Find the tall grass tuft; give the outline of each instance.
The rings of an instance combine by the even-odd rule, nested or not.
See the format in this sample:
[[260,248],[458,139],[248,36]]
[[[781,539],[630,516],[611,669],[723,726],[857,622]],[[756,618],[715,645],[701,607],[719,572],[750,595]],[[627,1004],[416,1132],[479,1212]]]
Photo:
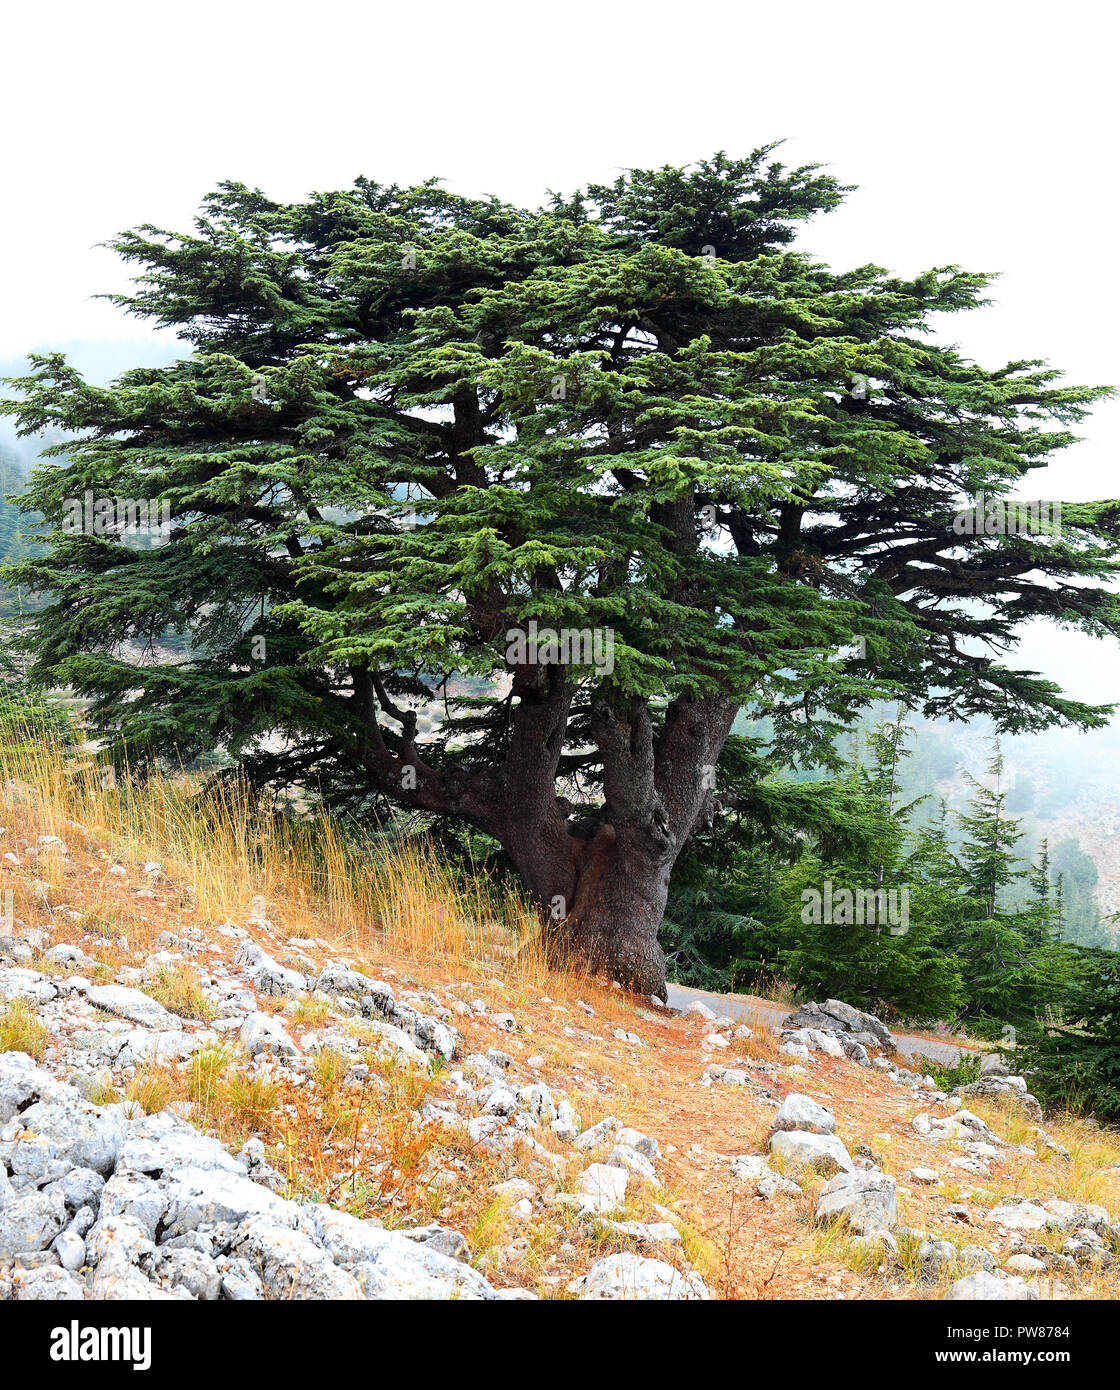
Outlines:
[[479,872],[465,875],[441,858],[427,840],[356,834],[330,814],[296,816],[268,795],[257,794],[236,776],[222,782],[184,773],[142,778],[124,774],[111,778],[88,748],[74,751],[61,742],[38,739],[0,747],[0,810],[6,823],[30,836],[57,835],[65,841],[84,838],[116,855],[126,868],[136,859],[151,858],[163,865],[161,878],[187,896],[200,921],[219,923],[266,915],[279,927],[364,949],[408,956],[419,966],[442,963],[449,967],[498,966],[511,985],[541,985],[550,968],[537,914],[511,887]]

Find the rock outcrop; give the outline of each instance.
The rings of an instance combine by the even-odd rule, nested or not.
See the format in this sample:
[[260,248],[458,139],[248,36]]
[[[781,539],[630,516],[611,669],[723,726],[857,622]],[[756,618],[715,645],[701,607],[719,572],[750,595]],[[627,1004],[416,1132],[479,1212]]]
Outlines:
[[[842,1050],[844,1055],[864,1061],[869,1051],[895,1052],[896,1044],[890,1030],[878,1019],[842,1001],[828,999],[822,1005],[811,1001],[783,1019],[782,1032],[800,1042],[800,1033],[818,1033],[833,1040]],[[816,1045],[822,1050],[829,1050],[826,1044],[818,1041]]]
[[147,1118],[126,1103],[97,1107],[38,1067],[25,1053],[0,1053],[0,1283],[18,1298],[261,1299],[496,1299],[505,1296],[468,1265],[423,1242],[323,1205],[289,1200],[252,1175],[253,1155],[234,1155],[168,1110]]

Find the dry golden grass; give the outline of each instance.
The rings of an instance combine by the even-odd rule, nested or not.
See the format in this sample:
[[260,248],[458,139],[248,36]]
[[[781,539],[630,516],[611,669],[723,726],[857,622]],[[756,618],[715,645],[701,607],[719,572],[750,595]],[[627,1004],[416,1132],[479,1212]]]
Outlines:
[[125,1091],[125,1099],[137,1103],[146,1115],[154,1114],[164,1110],[182,1091],[178,1076],[167,1067],[150,1065],[138,1070]]
[[[1114,1221],[1120,1221],[1120,1129],[1103,1126],[1079,1116],[1066,1114],[1047,1117],[1044,1131],[1069,1151],[1069,1158],[1041,1152],[1013,1167],[995,1185],[1010,1191],[1048,1187],[1049,1195],[1075,1203],[1096,1203],[1106,1208]],[[969,1105],[998,1135],[1014,1145],[1038,1146],[1038,1127],[1012,1102],[972,1098]]]
[[730,1038],[730,1050],[733,1055],[729,1059],[729,1065],[735,1065],[744,1060],[760,1061],[776,1065],[787,1064],[791,1059],[781,1053],[782,1040],[779,1034],[766,1027],[754,1027],[750,1038]]
[[[482,978],[499,970],[514,1002],[564,980],[566,994],[580,989],[579,978],[551,969],[536,912],[510,887],[478,873],[464,876],[440,860],[426,841],[352,840],[330,815],[297,819],[235,781],[218,787],[186,775],[136,780],[124,775],[106,788],[101,768],[52,744],[0,749],[0,810],[12,836],[35,846],[42,836],[95,848],[104,865],[100,882],[87,883],[87,931],[99,931],[110,946],[123,929],[108,870],[116,861],[142,880],[145,861],[162,866],[154,885],[172,884],[199,921],[214,923],[267,917],[279,930],[324,937],[336,944],[406,957],[419,974],[436,967]],[[47,906],[71,889],[66,855],[49,846],[35,849],[36,888],[16,885],[26,908]],[[128,935],[150,946],[161,924],[128,920]]]
[[[6,826],[3,847],[17,851],[22,868],[0,867],[30,920],[49,913],[55,938],[75,940],[105,976],[144,962],[162,931],[192,924],[254,923],[273,949],[289,935],[319,940],[365,969],[395,973],[403,983],[486,1000],[491,1013],[510,1012],[533,1022],[531,1043],[496,1035],[489,1016],[457,1018],[468,1052],[496,1045],[549,1059],[541,1078],[564,1087],[589,1124],[641,1092],[634,1060],[651,1052],[615,1042],[613,1028],[646,1033],[629,996],[599,980],[549,966],[535,915],[517,896],[490,880],[457,876],[422,843],[353,846],[330,819],[294,824],[234,787],[209,798],[186,776],[136,783],[123,778],[107,790],[93,767],[74,767],[58,749],[41,748],[33,754],[0,751],[0,823]],[[399,1067],[368,1048],[357,1057],[327,1050],[315,1056],[308,1085],[295,1086],[281,1072],[273,1082],[252,1074],[235,1050],[211,1047],[182,1064],[141,1068],[121,1094],[107,1085],[103,1100],[131,1099],[149,1113],[175,1103],[187,1107],[192,1122],[236,1150],[252,1135],[259,1136],[292,1194],[332,1202],[391,1226],[438,1219],[468,1234],[474,1260],[499,1282],[534,1283],[545,1297],[564,1297],[567,1280],[585,1271],[602,1242],[538,1199],[532,1222],[514,1221],[491,1187],[508,1177],[542,1178],[523,1155],[493,1155],[470,1141],[464,1130],[419,1122],[420,1107],[442,1086],[440,1074]],[[180,1015],[205,1019],[210,1013],[196,968],[177,963],[147,982],[147,990]],[[304,998],[290,1010],[290,1021],[311,1028],[327,1021],[328,1005]],[[38,838],[55,834],[71,851],[38,850]],[[346,1080],[356,1059],[369,1067],[364,1080]],[[285,1001],[261,998],[258,1008],[281,1009]],[[544,1146],[555,1153],[560,1144],[544,1132]],[[563,1031],[568,1024],[581,1032],[574,1044]],[[602,1094],[618,1078],[619,1093]]]
[[24,1000],[15,1000],[0,1010],[0,1052],[16,1051],[26,1053],[40,1062],[44,1055],[47,1038],[47,1030],[40,1022],[33,1006]]
[[186,963],[176,963],[170,966],[161,968],[155,978],[147,983],[146,992],[172,1012],[182,1017],[206,1021],[216,1016],[216,1008],[208,999],[196,968]]

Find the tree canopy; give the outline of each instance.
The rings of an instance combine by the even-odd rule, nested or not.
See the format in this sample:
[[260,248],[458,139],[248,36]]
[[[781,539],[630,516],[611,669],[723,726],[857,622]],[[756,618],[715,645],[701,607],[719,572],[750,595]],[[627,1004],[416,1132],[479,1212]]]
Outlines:
[[[93,723],[120,757],[184,759],[223,746],[260,782],[310,782],[358,807],[399,806],[468,823],[500,842],[563,939],[643,990],[664,986],[657,932],[676,855],[719,809],[718,764],[737,709],[774,714],[780,750],[824,757],[837,727],[871,699],[893,694],[931,714],[990,715],[1001,730],[1101,724],[1108,712],[1066,698],[1053,682],[1002,663],[1022,623],[1042,616],[1097,636],[1116,635],[1117,502],[1064,504],[1060,533],[960,535],[952,519],[977,494],[1005,498],[1063,449],[1102,388],[1064,385],[1057,370],[1032,360],[984,370],[932,335],[933,317],[981,306],[991,276],[943,266],[908,279],[871,265],[835,272],[790,247],[800,223],[837,205],[847,190],[819,167],[785,168],[770,147],[681,169],[636,170],[538,209],[368,181],[286,205],[235,182],[211,193],[189,233],[140,226],[110,243],[138,272],[125,308],[178,331],[189,351],[170,367],[129,371],[108,388],[91,387],[60,355],[37,355],[7,409],[26,431],[66,430],[66,467],[40,467],[26,499],[53,525],[49,550],[16,566],[17,580],[52,597],[36,632],[36,678],[89,696]],[[138,547],[125,536],[63,530],[67,502],[90,491],[98,498],[161,499],[175,518],[165,544]],[[135,664],[124,644],[150,644],[171,628],[190,637],[190,659]],[[600,644],[534,649],[511,639],[523,633],[591,634]]]

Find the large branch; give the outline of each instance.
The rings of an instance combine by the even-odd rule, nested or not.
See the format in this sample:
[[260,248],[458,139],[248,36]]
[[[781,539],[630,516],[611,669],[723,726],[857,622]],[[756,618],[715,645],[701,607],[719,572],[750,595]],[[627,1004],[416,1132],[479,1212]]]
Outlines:
[[685,842],[703,818],[710,804],[716,766],[739,708],[724,695],[709,695],[698,699],[682,696],[668,705],[663,726],[656,743],[656,784],[667,813],[671,832],[679,845]]
[[[389,800],[411,808],[437,814],[458,816],[493,834],[504,803],[498,778],[492,768],[473,770],[454,766],[444,769],[433,768],[419,756],[414,741],[416,721],[413,712],[396,709],[385,695],[380,678],[360,669],[353,672],[354,696],[351,704],[361,720],[364,738],[357,757],[376,788]],[[376,704],[404,724],[401,753],[395,753],[389,748],[377,717]]]

